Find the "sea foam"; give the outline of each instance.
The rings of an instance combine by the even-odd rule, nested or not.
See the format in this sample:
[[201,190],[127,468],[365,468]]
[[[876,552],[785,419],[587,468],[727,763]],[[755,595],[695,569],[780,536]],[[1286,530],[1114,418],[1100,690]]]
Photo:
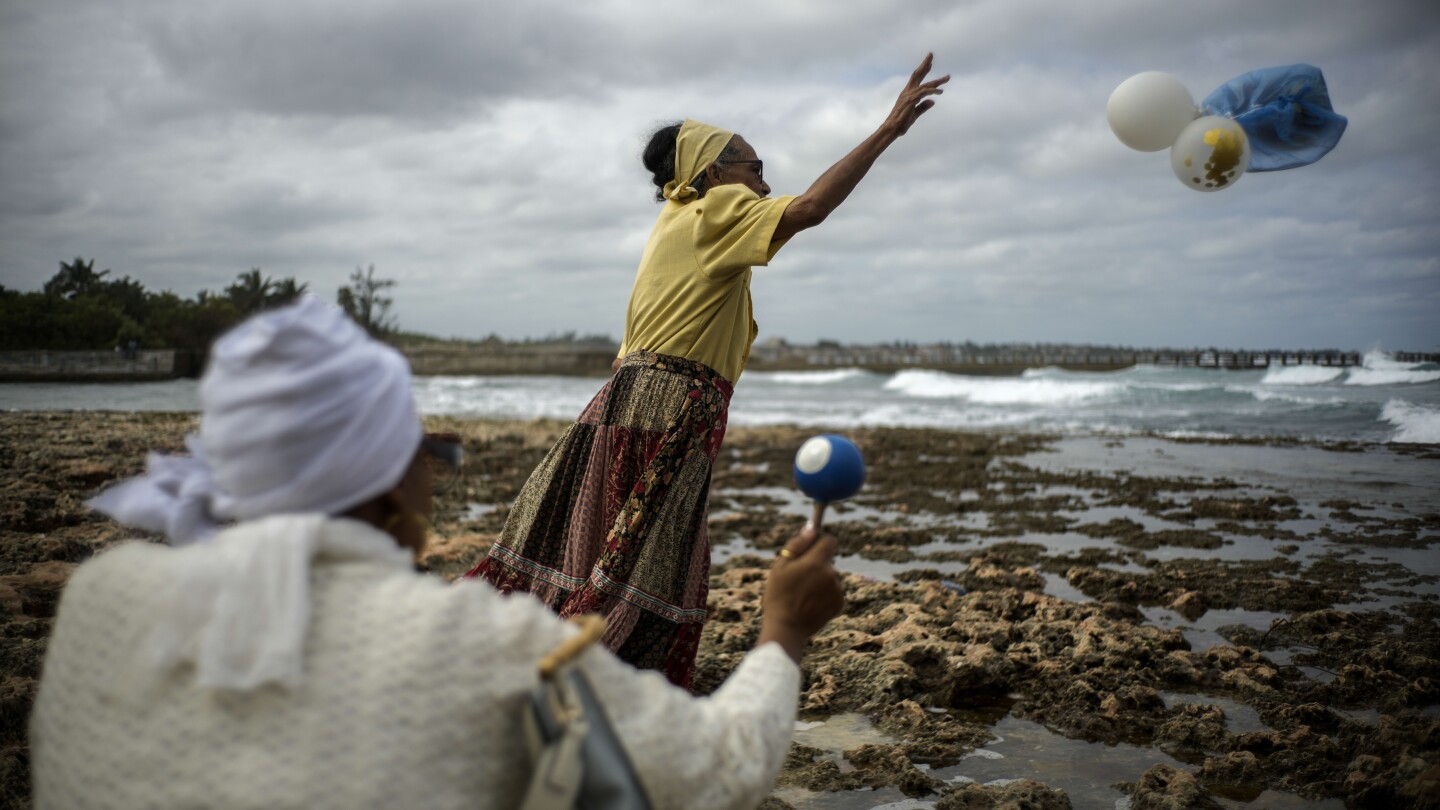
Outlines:
[[1362,366],[1367,369],[1378,370],[1413,370],[1416,365],[1395,360],[1383,351],[1377,350],[1371,350],[1362,357]]
[[1404,363],[1392,359],[1389,355],[1377,350],[1372,350],[1364,355],[1361,368],[1351,368],[1344,384],[1349,385],[1372,386],[1421,384],[1440,381],[1440,370],[1433,367],[1425,368],[1425,364]]
[[1288,385],[1292,386],[1324,384],[1335,380],[1345,373],[1345,368],[1308,365],[1284,366],[1271,367],[1265,374],[1261,381],[1261,385]]
[[1257,401],[1264,402],[1274,401],[1309,406],[1332,406],[1345,404],[1345,399],[1337,396],[1325,397],[1319,397],[1257,389],[1244,389],[1245,393],[1252,395]]
[[821,385],[837,383],[870,375],[867,371],[857,368],[846,368],[843,369],[789,372],[752,372],[746,376],[775,383],[799,385]]
[[1397,443],[1440,443],[1440,410],[1417,405],[1398,399],[1392,399],[1385,404],[1380,415],[1380,419],[1395,425],[1396,429],[1389,441]]
[[1370,369],[1366,368],[1352,368],[1343,383],[1347,385],[1373,386],[1422,384],[1440,381],[1440,370],[1418,370],[1399,368]]
[[884,384],[885,389],[912,397],[930,399],[962,399],[973,403],[995,405],[1050,405],[1068,403],[1108,396],[1124,389],[1119,383],[1036,378],[990,377],[962,376],[933,371],[913,370],[899,372]]

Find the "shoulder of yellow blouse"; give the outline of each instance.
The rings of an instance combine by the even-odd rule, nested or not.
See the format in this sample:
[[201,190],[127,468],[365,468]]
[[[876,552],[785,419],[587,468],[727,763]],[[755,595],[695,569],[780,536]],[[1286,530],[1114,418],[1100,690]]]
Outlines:
[[706,219],[713,221],[724,221],[744,215],[752,206],[770,198],[762,198],[752,190],[741,184],[726,184],[709,190],[704,197],[691,203],[690,207],[698,213],[708,212]]
[[699,202],[704,202],[711,199],[722,200],[748,200],[763,199],[753,190],[741,183],[731,183],[717,186],[707,191],[706,195]]

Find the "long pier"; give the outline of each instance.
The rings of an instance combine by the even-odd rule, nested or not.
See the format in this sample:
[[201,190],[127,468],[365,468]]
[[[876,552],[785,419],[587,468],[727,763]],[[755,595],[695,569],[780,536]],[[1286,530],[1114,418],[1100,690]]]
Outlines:
[[1346,367],[1363,365],[1363,355],[1357,352],[1325,351],[1298,351],[1294,352],[1278,351],[1226,351],[1208,350],[1199,352],[1167,352],[1139,353],[1135,355],[1136,363],[1165,366],[1206,367],[1229,369],[1247,369],[1268,368],[1272,366],[1292,366],[1307,365],[1333,367]]
[[[967,375],[1000,376],[1018,375],[1028,369],[1050,367],[1082,371],[1111,371],[1142,365],[1229,370],[1254,370],[1288,366],[1350,367],[1363,365],[1363,353],[1332,350],[1141,349],[1054,345],[896,344],[863,346],[832,343],[794,345],[773,341],[754,346],[748,368],[759,371],[779,371],[854,368],[889,374],[905,369],[929,369]],[[608,376],[614,348],[587,346],[493,346],[456,343],[402,348],[417,375],[485,375],[538,374]],[[0,382],[156,380],[198,375],[203,359],[198,353],[169,350],[143,350],[132,356],[102,351],[0,351]],[[1392,362],[1440,364],[1440,353],[1399,352],[1387,353]]]
[[[1253,370],[1290,366],[1352,367],[1363,365],[1364,353],[1329,349],[1316,350],[1140,349],[1075,346],[976,346],[972,344],[851,346],[825,343],[804,346],[776,343],[757,345],[753,350],[749,368],[760,370],[788,370],[856,367],[887,374],[903,368],[925,368],[969,374],[999,375],[1016,374],[1030,368],[1053,367],[1071,370],[1117,370],[1138,365],[1235,370]],[[1440,353],[1391,352],[1388,357],[1400,363],[1440,363]]]

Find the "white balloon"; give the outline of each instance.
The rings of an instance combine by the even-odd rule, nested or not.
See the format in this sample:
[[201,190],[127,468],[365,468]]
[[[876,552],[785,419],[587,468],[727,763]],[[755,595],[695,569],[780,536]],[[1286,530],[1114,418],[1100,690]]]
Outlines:
[[1107,103],[1106,114],[1109,125],[1121,142],[1133,149],[1149,152],[1160,151],[1170,146],[1183,128],[1197,117],[1198,112],[1192,96],[1179,79],[1169,73],[1149,71],[1131,77],[1120,84],[1112,93]]
[[1218,191],[1231,187],[1247,169],[1250,157],[1250,146],[1243,128],[1233,120],[1219,116],[1206,116],[1197,119],[1185,127],[1176,139],[1170,153],[1171,166],[1175,174],[1187,187],[1200,191]]

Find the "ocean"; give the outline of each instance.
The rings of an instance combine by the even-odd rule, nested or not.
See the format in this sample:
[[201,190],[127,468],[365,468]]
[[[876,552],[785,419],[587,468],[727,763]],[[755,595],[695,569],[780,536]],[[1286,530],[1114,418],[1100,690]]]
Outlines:
[[[1063,435],[1155,435],[1173,438],[1280,438],[1330,442],[1389,443],[1440,443],[1440,365],[1399,363],[1379,351],[1367,354],[1361,367],[1292,366],[1250,371],[1142,366],[1114,372],[1077,372],[1051,368],[1031,370],[1018,377],[978,377],[915,368],[885,375],[857,369],[746,373],[737,386],[729,414],[732,425],[792,424],[832,429],[891,426],[1057,433]],[[599,379],[550,376],[418,377],[413,384],[417,400],[424,414],[510,419],[546,418],[573,419],[602,385]],[[152,383],[0,383],[0,410],[197,411],[199,406],[195,380],[178,380]]]
[[[1364,595],[1341,609],[1390,611],[1401,622],[1411,602],[1435,599],[1436,585],[1411,583],[1413,576],[1440,577],[1433,528],[1433,516],[1440,513],[1440,463],[1428,447],[1418,451],[1408,444],[1440,444],[1440,365],[1400,363],[1373,351],[1355,368],[1296,366],[1247,371],[1149,366],[1104,373],[1037,369],[1015,377],[974,377],[917,369],[882,375],[858,369],[746,373],[737,387],[729,415],[732,426],[791,424],[835,431],[888,426],[1056,434],[1058,439],[1015,462],[1036,470],[1232,482],[1204,495],[1254,499],[1276,494],[1294,497],[1299,516],[1276,520],[1270,529],[1306,538],[1283,551],[1266,535],[1228,530],[1214,517],[1189,522],[1131,505],[1098,502],[1082,487],[1051,485],[1038,496],[1076,495],[1086,507],[1059,511],[1059,517],[1097,525],[1119,521],[1155,532],[1201,530],[1223,534],[1224,546],[1210,550],[1166,545],[1143,552],[1144,567],[1192,557],[1230,563],[1285,558],[1311,572],[1343,562],[1365,572]],[[1194,770],[1155,747],[1074,740],[1029,720],[1005,715],[993,724],[994,741],[939,776],[949,780],[1003,781],[1043,774],[1047,784],[1065,789],[1076,807],[1127,809],[1131,800],[1113,787],[1158,763]],[[600,379],[550,376],[417,377],[413,388],[423,414],[499,419],[574,419],[603,383]],[[0,383],[0,410],[198,411],[196,380],[128,384]],[[1226,643],[1225,627],[1242,624],[1263,632],[1284,614],[1236,608],[1214,609],[1190,619],[1162,605],[1142,606],[1145,623],[1181,631],[1195,652]],[[1065,531],[975,537],[958,546],[932,542],[916,552],[978,552],[995,544],[1036,543],[1055,555],[1087,548],[1123,556],[1132,552],[1112,538]],[[936,804],[887,789],[820,794],[789,787],[778,792],[798,810],[928,810]],[[801,741],[839,757],[858,742],[885,742],[866,717],[844,714],[799,724]],[[809,514],[809,505],[797,491],[773,486],[762,490],[713,490],[712,517],[748,508],[758,496],[791,516]],[[871,520],[904,521],[921,529],[939,520],[986,521],[987,514],[936,515],[881,513],[875,507],[851,504],[833,511],[828,524],[838,533],[858,530]],[[1275,789],[1250,798],[1213,797],[1227,810],[1255,807],[1339,810],[1340,799],[1308,800]],[[1223,696],[1164,694],[1164,700],[1223,704],[1231,733],[1266,728],[1252,709]],[[856,554],[837,557],[836,567],[859,576],[889,580],[914,563],[889,562]],[[747,540],[712,530],[714,560],[757,551]],[[1356,542],[1356,521],[1415,536],[1404,542]],[[1044,574],[1046,593],[1078,603],[1091,599],[1059,574]],[[968,565],[958,560],[924,564],[955,576]],[[1372,725],[1380,723],[1376,709],[1341,710]],[[1294,666],[1295,649],[1267,652],[1280,666]],[[1179,439],[1296,439],[1236,444]],[[1298,667],[1308,678],[1334,678],[1320,669]],[[1354,501],[1362,517],[1349,516],[1342,505]],[[1352,445],[1337,453],[1311,443]],[[1132,561],[1123,570],[1149,570]]]

